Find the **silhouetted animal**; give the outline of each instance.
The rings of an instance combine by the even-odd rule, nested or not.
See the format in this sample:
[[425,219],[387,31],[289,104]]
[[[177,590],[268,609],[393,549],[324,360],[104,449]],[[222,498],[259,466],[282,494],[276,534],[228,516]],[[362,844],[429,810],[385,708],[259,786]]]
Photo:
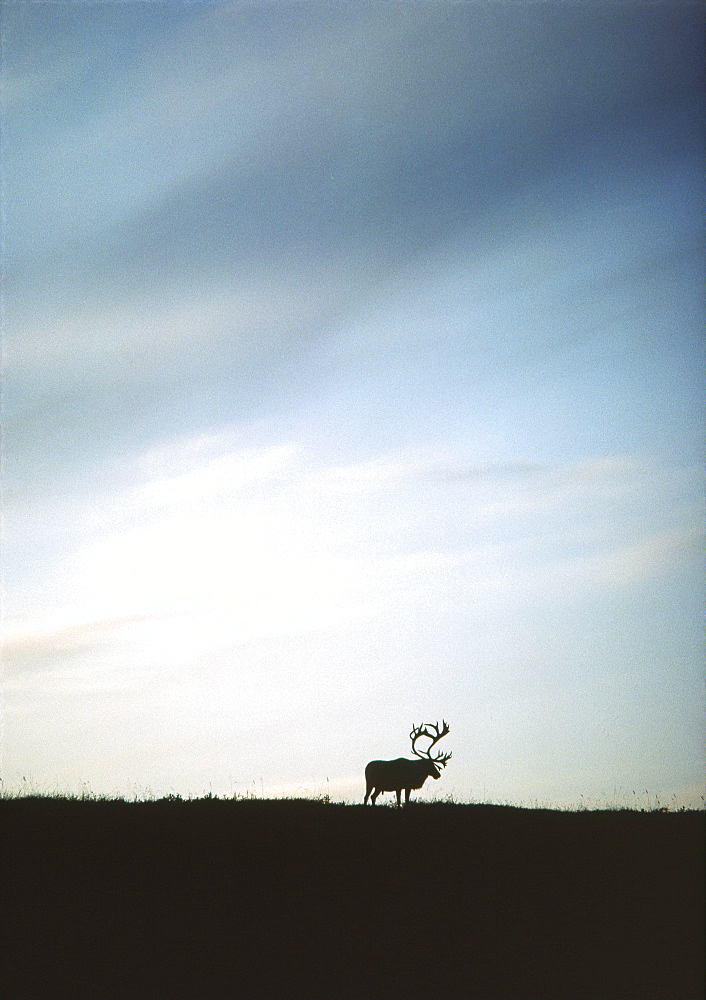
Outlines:
[[[412,751],[419,759],[400,758],[393,760],[378,760],[369,762],[365,770],[366,784],[365,805],[372,791],[371,804],[375,804],[376,798],[381,792],[392,791],[396,793],[397,806],[401,806],[401,791],[405,790],[405,806],[409,803],[411,790],[422,788],[427,776],[437,780],[440,776],[440,768],[445,766],[452,754],[440,754],[431,758],[431,748],[450,731],[445,721],[440,731],[438,723],[433,726],[434,732],[430,732],[423,723],[420,727],[414,727],[410,735],[412,742]],[[416,749],[416,741],[421,737],[428,737],[432,741],[426,751],[421,752]]]

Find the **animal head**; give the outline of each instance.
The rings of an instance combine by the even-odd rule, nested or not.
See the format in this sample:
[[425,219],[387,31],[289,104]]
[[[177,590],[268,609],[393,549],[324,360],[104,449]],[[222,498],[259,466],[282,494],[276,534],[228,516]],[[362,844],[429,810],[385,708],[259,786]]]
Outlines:
[[440,771],[438,767],[431,759],[428,763],[428,775],[436,780],[438,780],[440,776]]

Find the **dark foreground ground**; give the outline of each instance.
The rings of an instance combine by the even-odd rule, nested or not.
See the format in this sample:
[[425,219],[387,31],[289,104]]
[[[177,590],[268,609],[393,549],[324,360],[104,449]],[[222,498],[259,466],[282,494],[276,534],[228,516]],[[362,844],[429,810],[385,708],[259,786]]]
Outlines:
[[298,801],[163,801],[138,803],[42,799],[0,800],[1,876],[0,995],[9,998],[155,998],[388,998],[444,998],[692,1000],[703,997],[704,813],[558,812],[501,807],[434,804],[399,810]]

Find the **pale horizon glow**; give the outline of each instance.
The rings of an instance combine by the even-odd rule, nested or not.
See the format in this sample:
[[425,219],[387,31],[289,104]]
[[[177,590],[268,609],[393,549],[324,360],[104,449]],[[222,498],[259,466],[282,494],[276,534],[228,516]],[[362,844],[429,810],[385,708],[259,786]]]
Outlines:
[[409,754],[411,725],[447,719],[450,765],[418,797],[568,806],[704,805],[704,392],[702,12],[697,5],[353,3],[338,11],[319,4],[9,4],[4,5],[4,276],[2,719],[0,774],[3,790],[134,795],[304,795],[362,802],[366,761]]

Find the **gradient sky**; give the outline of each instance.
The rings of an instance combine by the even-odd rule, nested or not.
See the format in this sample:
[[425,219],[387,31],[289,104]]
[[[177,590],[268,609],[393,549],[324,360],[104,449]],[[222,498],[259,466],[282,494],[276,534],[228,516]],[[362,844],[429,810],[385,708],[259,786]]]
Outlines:
[[703,7],[697,3],[543,2],[31,2],[3,2],[3,611],[2,778],[5,790],[123,794],[324,794],[359,801],[368,759],[407,754],[412,723],[448,719],[453,759],[426,795],[519,804],[702,804],[704,792],[704,103]]

